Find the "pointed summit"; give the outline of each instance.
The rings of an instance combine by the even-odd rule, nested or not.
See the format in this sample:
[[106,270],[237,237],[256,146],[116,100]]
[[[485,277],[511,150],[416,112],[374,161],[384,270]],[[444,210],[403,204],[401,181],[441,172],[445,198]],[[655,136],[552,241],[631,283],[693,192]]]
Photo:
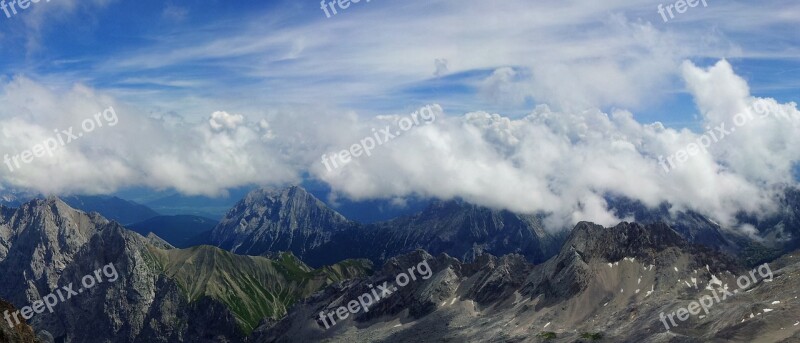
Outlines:
[[354,225],[340,214],[328,207],[300,186],[292,186],[284,189],[261,188],[251,192],[231,209],[212,233],[212,242],[218,246],[236,253],[252,255],[259,255],[269,252],[290,251],[302,259],[306,252],[329,241],[332,233]]
[[[98,232],[110,222],[97,213],[89,214],[72,208],[57,197],[52,196],[45,199],[35,199],[23,204],[19,208],[4,211],[0,217],[0,233],[4,239],[0,240],[0,270],[15,270],[19,272],[12,275],[6,274],[0,281],[0,296],[5,296],[3,289],[12,289],[21,284],[30,284],[45,288],[56,288],[55,282],[69,263],[86,243]],[[6,298],[11,301],[18,300],[10,297]]]

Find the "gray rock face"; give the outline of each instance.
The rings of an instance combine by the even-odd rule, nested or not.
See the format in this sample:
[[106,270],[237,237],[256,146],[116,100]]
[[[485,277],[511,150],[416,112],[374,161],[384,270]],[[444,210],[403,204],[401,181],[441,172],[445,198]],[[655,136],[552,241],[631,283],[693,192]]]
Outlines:
[[[37,289],[51,289],[57,287],[57,283],[68,264],[72,262],[78,253],[98,230],[110,222],[96,214],[88,214],[74,210],[57,198],[49,198],[45,200],[35,200],[25,204],[15,210],[5,209],[0,224],[0,245],[5,253],[0,253],[0,270],[14,272],[5,274],[0,281],[0,296],[17,303],[28,301]],[[17,291],[22,287],[27,287],[27,296],[22,296]]]
[[212,242],[222,248],[238,254],[261,255],[269,252],[290,251],[304,261],[309,252],[330,240],[334,232],[354,226],[351,222],[299,187],[291,187],[280,191],[261,189],[251,192],[231,210],[212,232]]

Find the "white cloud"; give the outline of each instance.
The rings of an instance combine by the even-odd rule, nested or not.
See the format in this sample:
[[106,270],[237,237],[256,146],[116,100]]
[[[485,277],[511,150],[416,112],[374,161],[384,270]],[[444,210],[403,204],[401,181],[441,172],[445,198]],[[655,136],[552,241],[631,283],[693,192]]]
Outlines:
[[[618,219],[606,212],[602,194],[615,191],[654,206],[666,200],[681,208],[693,208],[730,225],[735,210],[761,211],[769,208],[773,187],[794,183],[789,169],[798,158],[797,126],[769,118],[753,122],[666,175],[658,164],[658,157],[672,154],[698,139],[698,133],[637,122],[631,112],[621,110],[605,113],[590,109],[611,106],[629,109],[663,101],[665,93],[680,92],[682,78],[697,103],[705,125],[714,127],[752,104],[764,104],[781,113],[797,114],[796,105],[751,96],[747,83],[724,61],[706,70],[681,61],[687,58],[749,57],[797,60],[797,48],[790,44],[775,44],[775,32],[795,33],[800,5],[773,0],[758,6],[735,0],[682,15],[677,22],[661,23],[653,2],[641,0],[542,2],[511,0],[502,2],[438,0],[416,4],[375,3],[332,19],[290,21],[257,13],[237,21],[215,21],[197,29],[176,31],[132,48],[124,46],[109,54],[80,61],[88,70],[45,76],[51,80],[119,81],[118,87],[100,91],[81,85],[51,90],[55,82],[37,82],[21,77],[3,83],[0,100],[1,151],[13,154],[49,137],[53,129],[72,127],[91,114],[113,104],[120,117],[120,124],[69,145],[52,158],[41,158],[14,174],[0,167],[3,185],[49,192],[109,192],[129,185],[175,188],[187,194],[218,194],[229,187],[252,183],[273,184],[296,182],[306,170],[331,184],[342,196],[400,199],[412,194],[443,198],[461,197],[479,204],[521,211],[547,211],[552,228],[586,219],[608,224]],[[455,76],[480,71],[494,71],[482,82],[470,84],[495,103],[519,105],[531,98],[550,106],[539,106],[524,118],[480,112],[475,103],[458,104],[475,112],[437,119],[436,124],[421,127],[328,175],[318,158],[323,154],[348,147],[396,116],[373,117],[339,110],[335,106],[359,107],[366,99],[384,99],[430,80],[433,66],[435,75]],[[65,0],[38,5],[24,17],[29,48],[35,47],[47,24],[85,8],[100,8],[109,2]],[[390,97],[386,103],[414,106],[418,98],[401,103]],[[245,82],[217,82],[220,75]],[[210,77],[197,74],[197,69],[214,70]],[[391,32],[391,39],[374,32]],[[156,91],[140,84],[160,86]]]
[[210,127],[215,131],[230,130],[234,130],[245,121],[243,115],[231,115],[226,112],[222,111],[217,111],[212,114],[209,123]]
[[208,122],[190,123],[177,116],[149,116],[138,109],[121,103],[105,94],[80,85],[67,89],[49,89],[29,79],[18,77],[3,85],[0,100],[4,105],[0,112],[0,152],[14,156],[56,135],[54,129],[61,131],[74,126],[77,134],[82,121],[110,106],[114,106],[119,122],[116,126],[99,128],[56,151],[52,157],[45,155],[13,172],[3,165],[0,174],[6,188],[27,189],[50,194],[81,193],[108,193],[127,186],[140,185],[155,188],[173,188],[186,194],[217,195],[232,187],[250,184],[272,184],[291,183],[299,181],[297,169],[275,146],[265,145],[261,137],[266,133],[256,117],[249,121],[242,115],[232,115],[225,112],[214,112]]
[[[800,134],[800,121],[782,122],[771,117],[750,124],[711,147],[710,154],[699,154],[667,174],[658,163],[658,157],[670,155],[696,141],[699,135],[688,130],[667,129],[659,123],[645,125],[635,121],[630,112],[618,111],[608,114],[596,110],[575,112],[556,112],[545,106],[540,106],[527,117],[516,119],[480,112],[437,120],[436,124],[420,128],[380,149],[371,157],[330,173],[323,168],[315,168],[316,174],[345,195],[360,199],[379,197],[388,198],[415,195],[443,198],[461,197],[478,204],[524,212],[544,211],[551,214],[547,222],[553,229],[568,226],[580,220],[590,220],[608,225],[620,221],[607,210],[603,195],[611,193],[637,199],[652,207],[667,201],[677,209],[692,209],[708,215],[726,225],[736,226],[735,213],[742,211],[763,215],[774,209],[775,191],[785,184],[796,184],[791,177],[791,163],[800,160],[800,152],[796,148]],[[686,82],[699,104],[706,121],[732,118],[746,103],[775,101],[751,97],[743,80],[734,74],[728,62],[722,61],[706,71],[687,62],[684,67]],[[784,104],[782,109],[798,115],[796,104]]]
[[410,196],[465,199],[476,204],[522,212],[549,212],[547,223],[552,229],[567,226],[584,219],[610,225],[619,220],[606,210],[604,194],[624,195],[654,207],[665,200],[680,209],[693,209],[731,227],[736,226],[734,215],[740,210],[761,214],[770,212],[775,191],[783,185],[795,183],[790,174],[793,163],[799,160],[800,123],[784,119],[800,117],[796,104],[779,104],[772,99],[751,97],[745,80],[734,74],[729,62],[721,61],[707,70],[685,62],[682,73],[707,126],[730,120],[738,112],[756,104],[780,115],[761,116],[709,148],[709,153],[696,155],[667,174],[659,164],[659,156],[668,156],[696,141],[700,134],[685,130],[668,129],[659,123],[641,124],[628,111],[556,111],[542,104],[524,118],[514,119],[497,114],[473,112],[458,116],[439,115],[432,124],[418,126],[347,165],[328,173],[320,160],[320,155],[347,148],[409,113],[370,117],[322,108],[289,107],[243,114],[218,111],[210,114],[207,121],[192,123],[172,114],[147,115],[99,91],[80,85],[65,89],[50,89],[20,76],[3,85],[0,100],[5,105],[0,111],[0,149],[12,155],[52,136],[53,129],[66,129],[112,104],[119,116],[119,125],[99,129],[58,151],[54,157],[43,157],[15,172],[0,168],[4,186],[53,193],[103,193],[134,185],[176,189],[187,194],[221,194],[226,188],[250,184],[283,184],[297,182],[306,171],[330,184],[337,195],[358,199],[381,198],[400,200]]
[[[279,14],[260,15],[229,23],[213,22],[204,27],[159,38],[152,46],[121,50],[115,58],[104,59],[96,69],[105,76],[146,71],[182,75],[171,68],[189,64],[205,66],[250,81],[221,93],[212,87],[194,87],[192,95],[230,93],[226,100],[241,106],[252,105],[255,99],[263,105],[307,103],[311,99],[317,103],[351,106],[376,97],[389,97],[405,87],[423,85],[434,76],[511,68],[519,74],[513,87],[495,89],[489,98],[515,99],[530,97],[555,109],[581,110],[588,108],[614,106],[629,108],[652,106],[679,90],[680,62],[688,58],[748,57],[796,59],[797,51],[791,44],[772,44],[775,28],[767,25],[779,6],[772,2],[755,7],[734,2],[721,3],[682,16],[679,21],[664,24],[651,1],[618,0],[596,3],[589,1],[546,3],[517,0],[505,1],[502,5],[475,0],[421,2],[412,6],[388,3],[367,6],[329,20],[320,11],[317,20],[299,20],[290,24],[276,19]],[[773,20],[773,27],[795,26],[798,20],[783,18]],[[479,97],[468,97],[472,109],[485,105]],[[732,23],[731,17],[742,13],[748,15]],[[390,40],[373,32],[391,32]],[[272,89],[267,95],[260,91],[266,88]],[[435,99],[444,104],[448,99]]]

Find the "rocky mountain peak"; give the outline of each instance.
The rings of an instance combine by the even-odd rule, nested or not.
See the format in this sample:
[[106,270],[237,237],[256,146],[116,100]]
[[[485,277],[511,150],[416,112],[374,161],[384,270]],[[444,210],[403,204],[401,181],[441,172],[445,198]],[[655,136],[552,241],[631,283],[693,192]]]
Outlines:
[[576,252],[585,260],[600,258],[610,261],[616,261],[625,257],[652,257],[654,253],[662,251],[671,247],[681,249],[687,248],[688,244],[679,234],[663,223],[645,225],[634,223],[623,222],[613,227],[608,228],[588,222],[579,222],[569,236],[564,247]]
[[283,189],[271,188],[261,188],[254,190],[249,193],[226,215],[226,219],[243,211],[256,211],[263,210],[263,213],[268,213],[274,215],[278,215],[282,213],[292,213],[299,214],[303,211],[324,212],[336,218],[337,220],[346,221],[344,217],[330,208],[324,203],[309,193],[304,188],[297,186],[291,186]]
[[262,188],[252,191],[231,210],[212,232],[212,241],[215,245],[235,252],[256,255],[271,251],[290,251],[302,258],[307,251],[328,241],[331,234],[351,224],[346,218],[329,207],[299,186],[293,186],[283,189]]
[[[43,287],[55,287],[55,282],[68,263],[88,240],[110,222],[98,214],[88,214],[74,209],[56,197],[49,197],[45,199],[34,199],[4,214],[0,223],[0,268],[11,268],[22,272],[15,275],[6,275],[0,282],[0,289],[3,285],[28,284]],[[7,298],[12,301],[17,299]]]

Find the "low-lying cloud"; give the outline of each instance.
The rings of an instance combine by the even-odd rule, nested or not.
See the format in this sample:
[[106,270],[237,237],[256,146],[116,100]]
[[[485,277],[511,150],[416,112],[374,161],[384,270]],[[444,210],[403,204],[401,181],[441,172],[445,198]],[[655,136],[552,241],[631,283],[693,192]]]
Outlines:
[[[735,214],[741,210],[761,215],[774,209],[773,200],[781,186],[796,184],[791,169],[799,158],[800,122],[769,115],[749,123],[668,173],[659,165],[659,156],[668,156],[696,141],[703,133],[667,128],[660,123],[640,124],[629,111],[557,111],[540,104],[529,115],[518,119],[482,112],[456,115],[447,111],[432,124],[421,126],[378,148],[369,156],[330,172],[318,160],[322,154],[371,134],[371,129],[392,124],[409,113],[363,118],[354,113],[315,108],[269,109],[259,113],[230,113],[222,110],[207,114],[206,120],[194,124],[176,116],[152,116],[81,84],[65,90],[54,90],[21,76],[2,84],[0,118],[0,153],[14,154],[50,136],[54,129],[72,126],[103,109],[114,105],[120,122],[49,156],[35,160],[23,174],[0,169],[3,188],[56,194],[79,193],[109,193],[128,186],[145,186],[160,189],[171,188],[186,194],[217,195],[232,187],[252,184],[281,185],[299,182],[305,174],[328,182],[336,195],[358,199],[421,197],[448,199],[457,197],[481,205],[527,213],[544,212],[550,228],[561,228],[585,219],[608,225],[621,221],[608,210],[604,197],[610,193],[636,199],[652,207],[668,201],[676,210],[691,209],[707,215],[726,226],[736,227]],[[752,97],[746,83],[724,59],[706,70],[686,61],[681,72],[702,116],[703,126],[714,126],[757,104],[791,118],[799,116],[796,104],[779,104],[773,99]],[[513,69],[495,73],[500,80],[513,77]],[[503,91],[497,84],[487,83],[487,88]]]
[[318,171],[317,175],[342,193],[355,198],[420,196],[442,198],[460,197],[475,203],[522,212],[544,212],[549,214],[547,222],[551,228],[560,228],[586,219],[610,226],[623,219],[615,217],[607,208],[605,194],[623,195],[653,207],[665,202],[673,204],[673,210],[691,209],[707,215],[727,226],[736,226],[735,214],[740,211],[762,215],[773,210],[776,192],[783,186],[795,184],[791,171],[794,162],[800,159],[800,150],[795,149],[800,138],[800,120],[786,121],[785,117],[798,118],[796,103],[778,105],[775,100],[751,97],[746,81],[734,74],[730,64],[723,60],[707,70],[686,62],[681,71],[703,117],[703,126],[713,127],[724,121],[731,122],[736,114],[755,104],[770,104],[767,109],[785,111],[782,116],[760,117],[709,148],[708,152],[695,156],[668,174],[658,164],[659,156],[667,156],[697,140],[702,133],[666,128],[661,123],[643,124],[636,121],[632,113],[625,111],[606,113],[595,110],[576,112],[557,112],[546,106],[539,106],[529,115],[520,119],[512,119],[496,114],[476,112],[457,117],[448,117],[399,140],[372,158],[334,173]]

